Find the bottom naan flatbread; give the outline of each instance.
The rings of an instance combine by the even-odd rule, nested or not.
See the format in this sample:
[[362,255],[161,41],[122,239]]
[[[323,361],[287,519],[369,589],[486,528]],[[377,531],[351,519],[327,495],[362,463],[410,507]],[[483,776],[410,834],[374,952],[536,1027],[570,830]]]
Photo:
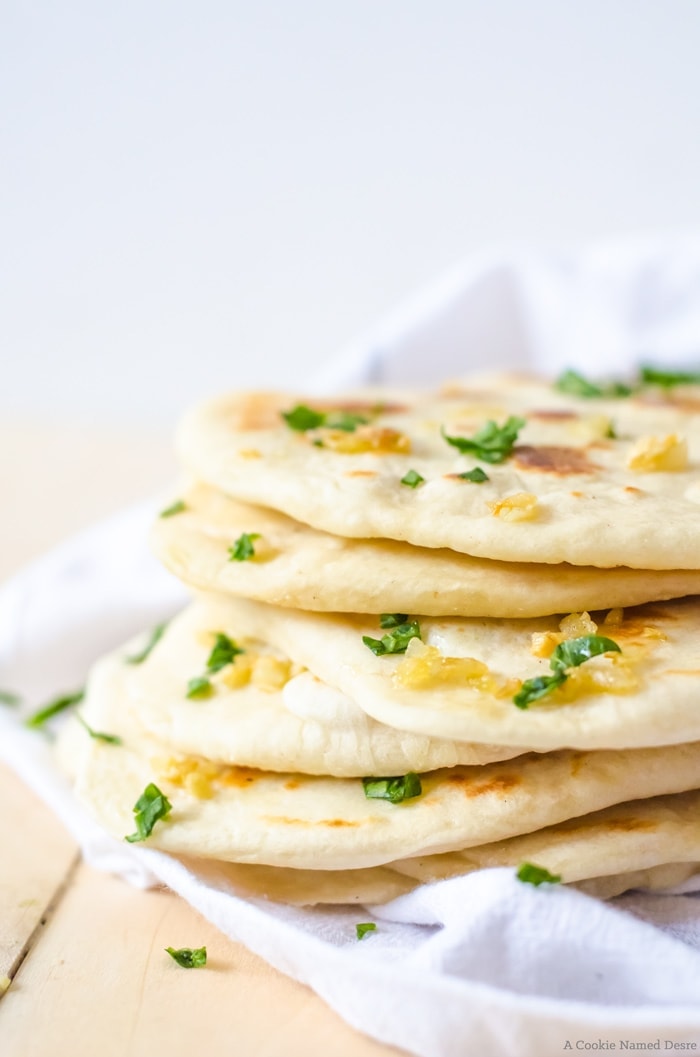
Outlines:
[[82,744],[73,745],[77,793],[108,831],[120,839],[134,831],[133,806],[147,785],[154,781],[172,801],[172,812],[155,826],[146,843],[173,853],[230,861],[308,869],[342,870],[381,865],[395,860],[448,852],[501,840],[556,824],[624,801],[693,789],[700,773],[700,743],[628,752],[558,752],[545,755],[532,754],[479,767],[457,767],[423,774],[421,795],[398,803],[366,798],[362,780],[274,773],[237,767],[222,767],[200,760],[164,756],[161,744],[144,734],[126,702],[97,694],[91,685],[84,715],[94,730],[121,736],[123,745],[106,744],[83,733]]
[[[239,896],[268,900],[299,906],[342,904],[381,905],[412,891],[423,882],[396,869],[393,865],[339,871],[301,870],[277,867],[217,862],[212,860],[186,859],[185,864],[204,882]],[[571,881],[564,877],[563,882],[597,898],[610,899],[632,889],[663,891],[679,886],[700,871],[700,860],[679,863],[662,861],[658,866],[635,869],[633,864],[647,857],[631,843],[624,853],[618,856],[632,867],[628,872],[595,875],[587,879]],[[604,871],[607,867],[605,860],[595,852],[596,836],[603,836],[604,822],[599,833],[592,822],[589,829],[591,855],[586,858],[587,870]],[[503,861],[496,865],[516,868],[523,860],[517,858],[518,850],[514,838],[512,850],[503,849]],[[671,847],[667,850],[662,831],[656,843],[656,852],[661,860],[673,852]],[[450,876],[460,876],[474,870],[465,866],[461,874],[455,873]],[[684,842],[691,827],[687,823],[685,836],[680,836]],[[548,832],[553,840],[557,839],[554,829]],[[549,858],[546,850],[542,849],[542,860]],[[693,854],[693,848],[689,846],[688,854]]]

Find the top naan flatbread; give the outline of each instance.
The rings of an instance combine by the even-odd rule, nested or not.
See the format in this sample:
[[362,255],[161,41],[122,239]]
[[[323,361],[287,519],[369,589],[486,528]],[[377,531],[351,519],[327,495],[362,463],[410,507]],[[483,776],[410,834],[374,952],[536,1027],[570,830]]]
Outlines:
[[[317,528],[353,538],[382,537],[499,560],[647,569],[700,569],[700,387],[683,387],[668,394],[653,390],[621,399],[582,399],[558,392],[553,386],[510,374],[462,383],[438,394],[377,391],[359,398],[317,401],[291,394],[239,394],[211,401],[188,414],[179,430],[178,447],[182,459],[195,476],[244,501],[271,507]],[[460,452],[442,436],[473,438],[490,420],[501,427],[510,415],[526,419],[509,454],[500,464]],[[325,412],[361,415],[370,421],[353,429],[328,428],[292,429],[281,416],[301,403]],[[490,479],[476,484],[459,476],[480,465]],[[401,482],[411,469],[425,479],[415,488]]]

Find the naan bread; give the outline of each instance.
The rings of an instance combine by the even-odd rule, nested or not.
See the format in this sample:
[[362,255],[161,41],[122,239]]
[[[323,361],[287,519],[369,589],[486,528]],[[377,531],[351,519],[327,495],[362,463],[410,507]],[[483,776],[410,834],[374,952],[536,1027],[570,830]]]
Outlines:
[[[240,394],[214,400],[190,412],[179,429],[177,449],[194,476],[241,500],[273,508],[315,527],[341,536],[403,540],[422,547],[443,548],[497,560],[648,569],[700,569],[700,546],[697,529],[700,512],[700,387],[687,387],[661,396],[654,391],[621,399],[583,399],[559,393],[553,386],[511,374],[464,383],[438,395],[377,391],[356,399],[320,402],[292,394]],[[501,426],[511,416],[526,418],[510,456],[496,465],[460,452],[440,435],[471,438],[491,420]],[[305,431],[291,429],[280,416],[302,402],[329,412],[359,413],[371,421],[351,431],[321,427]],[[489,480],[477,485],[458,476],[480,465],[487,471]],[[400,482],[411,469],[425,480],[414,489]]]
[[[441,616],[525,617],[582,610],[630,606],[700,592],[700,570],[635,570],[623,567],[607,570],[577,566],[498,562],[441,549],[418,547],[392,540],[351,539],[314,529],[273,510],[249,506],[200,483],[184,493],[185,510],[175,516],[157,518],[150,540],[157,556],[173,574],[191,586],[304,610],[373,613],[401,611]],[[229,556],[233,543],[245,532],[260,534],[252,560],[236,561]]]
[[[623,803],[534,832],[465,851],[392,863],[392,869],[423,883],[460,875],[472,870],[498,866],[516,866],[523,862],[532,862],[547,869],[567,883],[578,882],[591,878],[639,871],[634,885],[648,881],[643,871],[656,870],[660,865],[673,864],[675,868],[657,876],[657,881],[675,885],[696,872],[700,863],[700,789],[682,793]],[[690,864],[696,864],[696,870],[690,870]]]
[[83,714],[93,729],[122,737],[123,745],[112,745],[85,736],[75,763],[77,794],[109,832],[121,839],[135,830],[132,808],[148,783],[155,782],[172,802],[172,812],[155,826],[146,844],[174,853],[228,861],[306,869],[340,870],[382,865],[400,858],[430,855],[504,839],[547,826],[623,801],[693,788],[700,772],[700,743],[631,752],[578,753],[566,751],[473,767],[450,768],[422,776],[422,795],[398,804],[366,798],[361,780],[274,773],[237,767],[213,767],[205,761],[163,758],[163,745],[142,733],[132,713],[91,681]]
[[[249,641],[245,617],[239,617],[235,598],[220,605],[203,600],[190,606],[172,622],[145,662],[135,666],[124,664],[124,657],[137,652],[137,642],[97,664],[92,679],[95,694],[113,699],[116,707],[129,707],[145,730],[162,744],[164,751],[199,756],[209,760],[267,770],[345,777],[381,776],[433,770],[460,764],[481,764],[518,755],[518,749],[435,739],[380,724],[343,694],[304,671],[294,676],[279,690],[263,689],[250,680],[235,688],[228,685],[252,656],[276,661],[275,651],[262,641]],[[214,692],[205,699],[191,699],[185,696],[190,679],[204,673],[216,633],[223,632],[247,652],[210,678]],[[284,679],[285,661],[279,653],[281,674]]]
[[[589,749],[652,746],[700,739],[700,598],[691,598],[625,610],[621,625],[600,623],[598,633],[619,643],[622,653],[590,659],[557,691],[521,710],[512,699],[522,680],[551,674],[549,658],[532,654],[533,634],[560,634],[556,617],[523,620],[418,618],[424,643],[434,648],[434,675],[427,660],[421,674],[420,656],[412,657],[413,643],[405,655],[376,656],[363,644],[363,636],[382,638],[379,622],[366,617],[301,613],[239,599],[235,607],[252,635],[260,634],[298,663],[346,694],[379,722],[439,738],[518,746],[543,752],[564,746]],[[486,677],[461,673],[441,679],[441,658],[474,658],[489,668]],[[607,684],[617,688],[618,692],[605,692]]]
[[[219,889],[247,898],[266,899],[298,906],[333,904],[381,905],[415,889],[421,882],[394,869],[392,865],[340,871],[302,870],[234,863],[220,863],[212,860],[190,859],[185,863],[201,880]],[[573,887],[601,899],[609,899],[631,889],[664,890],[680,884],[698,872],[699,862],[670,863],[623,873],[598,876],[573,883]],[[625,857],[632,865],[637,861],[636,852],[646,859],[643,849],[628,847]],[[654,848],[662,859],[667,853],[662,828]],[[592,856],[585,858],[591,870],[605,870],[606,863]],[[589,829],[589,839],[595,846],[597,830],[593,825]],[[512,862],[506,865],[519,865],[511,855]],[[697,842],[691,834],[691,845]],[[690,830],[690,824],[685,822],[685,829]]]

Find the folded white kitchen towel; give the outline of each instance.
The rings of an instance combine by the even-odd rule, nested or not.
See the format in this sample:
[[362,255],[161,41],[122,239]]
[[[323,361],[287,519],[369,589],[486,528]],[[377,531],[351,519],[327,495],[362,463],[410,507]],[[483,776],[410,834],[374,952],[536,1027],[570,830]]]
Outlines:
[[[46,737],[25,729],[9,708],[0,711],[0,755],[49,803],[83,848],[87,861],[141,886],[165,882],[233,939],[241,941],[282,971],[308,984],[354,1027],[419,1057],[503,1057],[546,1057],[559,1053],[643,1048],[668,1052],[700,1048],[700,876],[674,894],[630,894],[605,904],[560,886],[533,887],[516,882],[511,869],[489,870],[417,889],[389,904],[363,911],[379,928],[359,944],[355,937],[358,907],[300,909],[236,897],[222,878],[199,876],[168,855],[108,838],[78,805],[55,766]],[[315,385],[318,389],[372,381],[401,384],[436,380],[482,366],[574,367],[592,374],[622,372],[643,357],[656,363],[688,364],[700,349],[700,240],[600,248],[579,254],[502,254],[470,261],[345,352]],[[0,686],[20,691],[32,708],[59,692],[82,685],[89,663],[133,634],[169,616],[185,602],[185,592],[148,554],[146,539],[154,508],[146,503],[82,533],[21,572],[0,591]]]

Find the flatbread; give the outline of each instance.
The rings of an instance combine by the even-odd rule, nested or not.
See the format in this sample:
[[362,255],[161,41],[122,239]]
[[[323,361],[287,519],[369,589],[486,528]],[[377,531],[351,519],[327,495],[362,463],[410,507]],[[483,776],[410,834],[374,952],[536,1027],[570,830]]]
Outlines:
[[[592,658],[562,688],[521,710],[512,701],[523,680],[551,674],[549,657],[532,655],[533,634],[560,634],[558,618],[546,617],[524,620],[418,618],[424,644],[434,648],[438,666],[442,658],[473,658],[487,666],[488,675],[471,678],[458,671],[454,679],[442,681],[439,671],[421,683],[399,683],[402,671],[407,679],[413,678],[407,666],[413,647],[404,655],[375,656],[363,643],[363,636],[382,638],[379,623],[366,617],[301,613],[239,599],[235,606],[252,634],[264,633],[268,641],[348,696],[380,722],[439,738],[518,746],[543,752],[564,746],[589,749],[652,746],[700,739],[700,697],[696,688],[700,671],[700,599],[689,598],[625,610],[621,625],[603,623],[605,614],[598,614],[598,633],[619,643],[622,655]],[[587,689],[586,682],[595,676],[601,685]],[[618,687],[618,692],[604,692],[607,683]]]
[[[693,788],[700,772],[700,743],[633,752],[557,753],[524,756],[512,761],[442,770],[422,776],[422,795],[398,804],[366,797],[361,780],[273,773],[236,767],[214,768],[205,761],[163,759],[163,747],[141,731],[133,715],[91,681],[83,714],[94,730],[122,737],[122,745],[107,744],[84,733],[83,744],[74,754],[77,794],[109,832],[119,839],[134,831],[133,806],[148,784],[155,781],[173,803],[169,817],[156,824],[146,844],[172,853],[229,861],[304,869],[355,869],[386,864],[400,858],[436,854],[512,837],[623,801]],[[206,786],[188,786],[188,775],[200,774]]]
[[[377,722],[345,695],[304,671],[292,678],[281,690],[264,690],[249,681],[233,689],[227,682],[252,657],[275,658],[275,651],[262,640],[249,641],[245,614],[239,614],[235,598],[218,605],[210,599],[195,603],[173,620],[147,659],[139,665],[124,664],[124,657],[138,652],[135,642],[98,664],[91,679],[97,695],[114,699],[116,707],[130,707],[145,730],[163,746],[163,751],[203,757],[213,761],[267,770],[344,777],[379,776],[428,771],[460,764],[480,764],[516,756],[520,749],[445,741],[391,728]],[[212,695],[204,699],[189,699],[186,695],[189,680],[204,672],[216,632],[223,632],[247,651],[230,666],[211,676]]]
[[[381,905],[413,890],[423,882],[395,870],[392,865],[340,871],[302,870],[234,863],[220,863],[212,860],[186,859],[185,863],[205,883],[246,898],[264,899],[299,906],[334,904]],[[609,899],[631,889],[662,891],[677,886],[696,874],[700,866],[698,862],[668,863],[624,873],[597,876],[573,883],[573,887],[597,898]],[[590,869],[605,869],[605,863],[590,855]],[[663,837],[656,845],[657,853],[662,857],[666,854]],[[635,861],[635,848],[630,847],[625,857],[632,865]],[[589,831],[590,842],[596,842],[596,831],[592,826]],[[517,861],[506,864],[517,866]]]
[[[640,871],[635,884],[646,881],[642,871],[654,870],[661,864],[675,864],[675,871],[667,870],[664,881],[676,884],[685,879],[680,864],[700,864],[700,827],[697,822],[700,809],[700,789],[678,794],[622,803],[597,812],[507,840],[460,852],[392,863],[393,869],[423,883],[461,875],[472,870],[498,866],[515,866],[528,861],[545,868],[569,884],[590,878]],[[697,871],[688,870],[686,877]]]
[[[700,570],[635,570],[623,567],[606,570],[589,567],[490,561],[444,549],[417,547],[393,540],[353,539],[320,531],[272,510],[241,503],[201,483],[189,488],[181,495],[186,508],[176,516],[157,518],[150,539],[157,557],[181,580],[198,589],[232,594],[282,606],[306,610],[368,613],[413,612],[439,616],[529,617],[585,609],[623,607],[700,592]],[[231,545],[243,534],[256,532],[260,537],[251,560],[231,560]]]
[[[198,478],[243,501],[268,506],[324,531],[355,538],[382,537],[500,560],[648,569],[700,569],[700,544],[697,530],[700,499],[700,387],[687,387],[661,395],[653,391],[621,399],[583,399],[566,395],[547,384],[511,374],[470,381],[437,395],[386,391],[321,402],[293,394],[251,393],[218,398],[192,411],[178,432],[178,450],[186,466]],[[527,419],[510,456],[497,465],[458,451],[440,435],[471,438],[491,420],[501,426],[511,415]],[[325,411],[359,413],[372,420],[351,432],[324,427],[304,431],[291,429],[280,414],[306,403]],[[458,476],[480,464],[490,479],[477,485]],[[411,469],[425,480],[416,488],[401,483]]]

